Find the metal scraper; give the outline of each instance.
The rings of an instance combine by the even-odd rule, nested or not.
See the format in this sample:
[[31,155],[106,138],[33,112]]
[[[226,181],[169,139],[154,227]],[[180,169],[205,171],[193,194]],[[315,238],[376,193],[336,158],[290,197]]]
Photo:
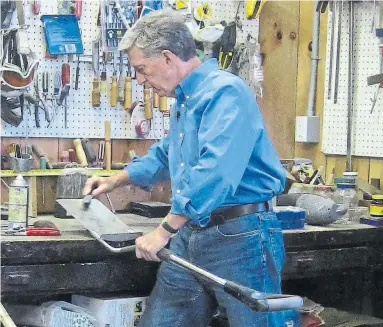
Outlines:
[[110,250],[117,253],[122,252],[126,252],[134,250],[134,246],[130,246],[122,248],[114,248],[104,241],[115,242],[119,242],[132,241],[143,234],[129,227],[124,223],[102,203],[98,200],[94,199],[89,203],[89,207],[85,210],[82,199],[57,199],[57,202],[71,215],[76,219],[99,241]]

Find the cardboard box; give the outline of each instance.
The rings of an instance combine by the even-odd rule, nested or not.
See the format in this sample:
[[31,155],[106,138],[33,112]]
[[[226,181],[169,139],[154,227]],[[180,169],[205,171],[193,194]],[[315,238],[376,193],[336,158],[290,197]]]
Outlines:
[[118,297],[106,298],[102,297],[98,298],[90,297],[79,295],[72,295],[72,303],[86,309],[92,313],[94,317],[101,321],[105,327],[136,327],[140,318],[145,310],[147,297]]

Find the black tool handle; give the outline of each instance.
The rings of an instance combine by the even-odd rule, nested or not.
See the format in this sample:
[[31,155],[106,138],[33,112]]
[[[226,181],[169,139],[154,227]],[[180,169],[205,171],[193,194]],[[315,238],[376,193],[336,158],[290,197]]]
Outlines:
[[79,73],[80,69],[78,65],[76,69],[75,82],[75,90],[78,90],[79,77]]
[[157,257],[162,261],[168,262],[170,261],[170,257],[172,254],[168,249],[164,248],[161,249],[161,250],[157,252]]

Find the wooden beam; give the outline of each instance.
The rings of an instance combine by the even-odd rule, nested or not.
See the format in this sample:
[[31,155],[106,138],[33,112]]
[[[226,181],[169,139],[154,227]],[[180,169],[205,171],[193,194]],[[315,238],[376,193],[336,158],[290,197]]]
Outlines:
[[299,2],[295,1],[269,1],[264,5],[260,18],[260,25],[259,40],[264,58],[263,68],[264,70],[264,96],[258,100],[267,128],[269,134],[280,157],[285,158],[294,158],[294,152],[295,99],[296,87],[298,36],[299,12]]

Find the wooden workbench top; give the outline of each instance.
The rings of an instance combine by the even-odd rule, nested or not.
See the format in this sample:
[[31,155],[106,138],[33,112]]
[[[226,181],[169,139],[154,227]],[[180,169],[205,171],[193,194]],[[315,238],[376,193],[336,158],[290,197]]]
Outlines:
[[[14,262],[21,263],[48,262],[64,262],[82,260],[98,260],[112,255],[97,242],[81,224],[74,219],[60,219],[49,215],[30,220],[30,224],[42,219],[54,222],[61,232],[62,236],[2,236],[1,243],[1,252],[3,264]],[[344,225],[312,226],[306,225],[304,229],[284,231],[284,236],[286,251],[294,251],[327,248],[337,248],[355,246],[362,246],[371,243],[383,243],[383,235],[378,228],[366,225],[356,224]],[[146,233],[154,229],[160,222],[162,218],[148,218],[132,214],[118,214],[119,218],[128,225],[139,232]],[[1,221],[1,227],[6,229],[7,221]]]

